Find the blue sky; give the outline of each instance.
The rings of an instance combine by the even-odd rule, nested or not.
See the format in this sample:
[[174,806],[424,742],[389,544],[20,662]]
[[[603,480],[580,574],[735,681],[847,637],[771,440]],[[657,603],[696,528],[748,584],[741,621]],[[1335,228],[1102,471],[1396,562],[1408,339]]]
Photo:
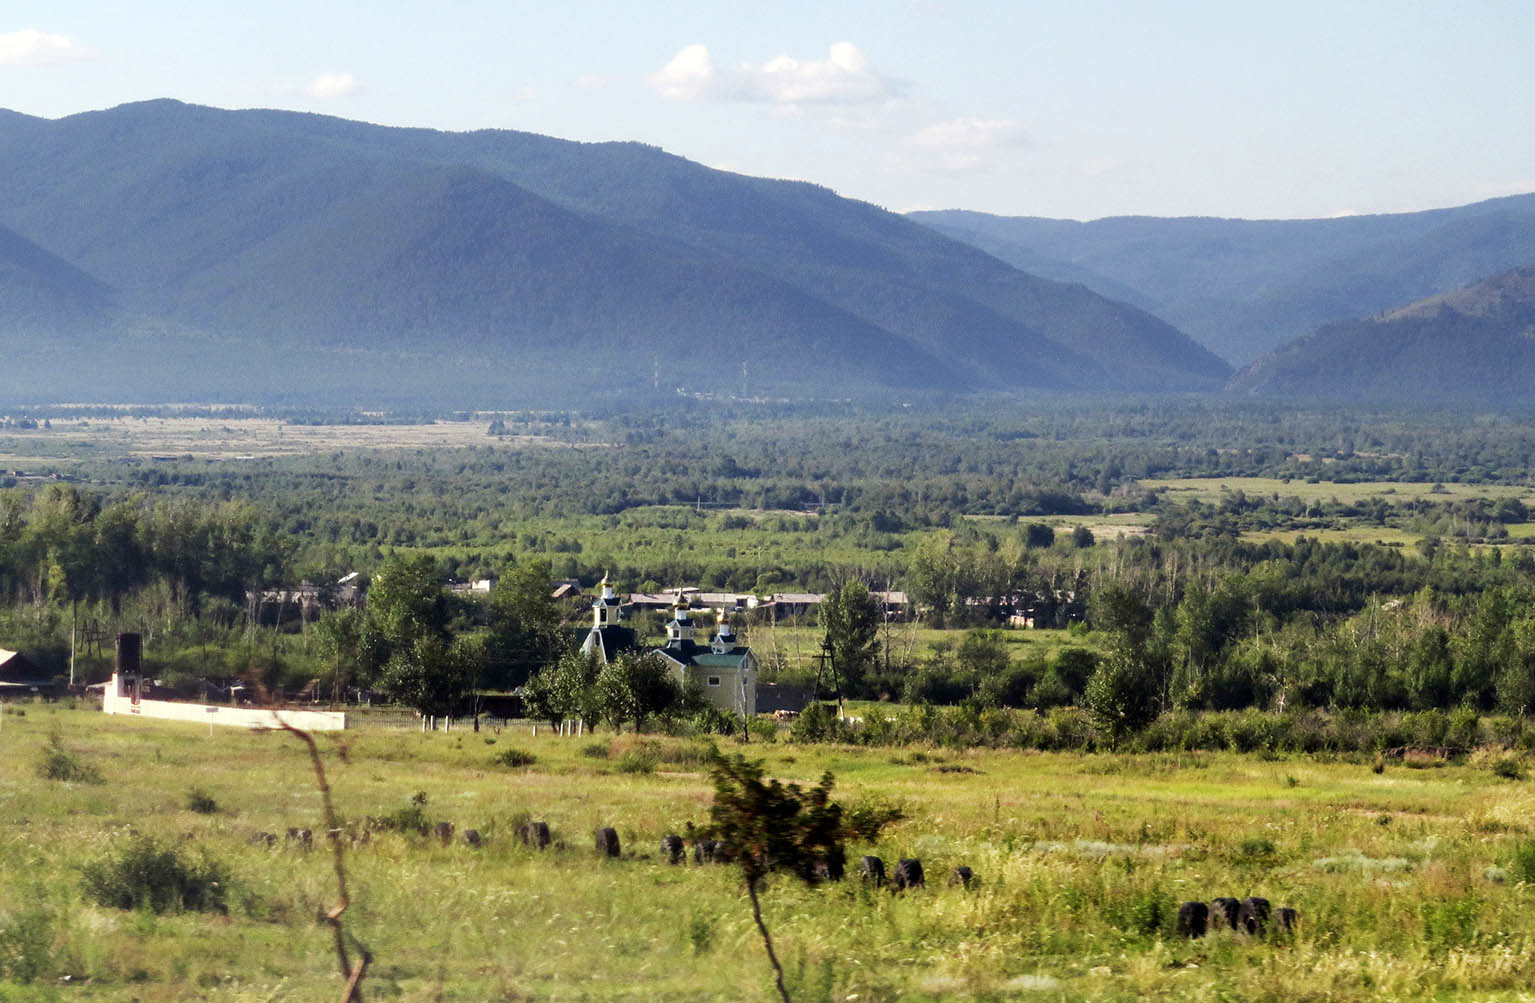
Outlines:
[[0,9],[0,106],[49,118],[160,96],[228,108],[278,106],[382,123],[452,129],[511,128],[585,141],[639,140],[712,166],[753,174],[809,180],[892,209],[949,208],[1084,219],[1126,214],[1295,218],[1444,207],[1535,189],[1535,9],[1525,0],[1275,2],[974,2],[970,0],[633,4],[572,0],[560,4],[463,0],[233,4],[158,1],[8,0]]

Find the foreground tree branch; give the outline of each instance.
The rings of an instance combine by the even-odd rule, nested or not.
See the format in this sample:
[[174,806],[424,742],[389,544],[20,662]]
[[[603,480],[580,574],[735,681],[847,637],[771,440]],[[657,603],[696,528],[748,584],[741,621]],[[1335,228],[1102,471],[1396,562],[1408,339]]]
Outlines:
[[359,957],[354,967],[347,948],[347,934],[341,919],[350,903],[341,834],[333,804],[332,796],[317,744],[309,733],[278,718],[279,727],[306,743],[322,799],[327,838],[331,845],[338,890],[338,902],[322,915],[322,920],[332,928],[340,974],[347,980],[341,1003],[359,1003],[363,1000],[361,982],[372,956],[361,943],[357,942]]

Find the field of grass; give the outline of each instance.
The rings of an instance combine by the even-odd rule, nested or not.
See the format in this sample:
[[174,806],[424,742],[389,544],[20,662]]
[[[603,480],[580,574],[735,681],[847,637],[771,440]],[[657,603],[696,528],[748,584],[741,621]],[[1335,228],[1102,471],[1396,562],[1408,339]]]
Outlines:
[[[1265,530],[1242,532],[1241,539],[1256,542],[1276,540],[1292,545],[1300,536],[1317,542],[1362,544],[1371,543],[1410,548],[1423,538],[1423,534],[1397,528],[1363,524],[1337,528],[1325,528],[1302,530]],[[1510,533],[1516,528],[1511,526]]]
[[51,428],[8,429],[0,437],[0,467],[118,457],[159,455],[224,460],[242,457],[269,457],[327,453],[340,449],[440,449],[493,444],[504,446],[553,443],[541,436],[486,436],[489,417],[421,424],[343,425],[304,425],[265,417],[231,418],[122,416],[109,418],[62,418],[50,422]]
[[[751,626],[743,639],[769,664],[779,664],[780,651],[784,664],[793,669],[814,671],[814,657],[819,652],[824,630],[818,627],[783,623]],[[888,647],[892,661],[898,664],[912,664],[925,659],[941,646],[953,649],[963,642],[966,631],[958,629],[939,629],[908,622],[891,624],[880,636],[882,647]],[[1095,642],[1087,636],[1075,636],[1065,630],[1006,629],[999,631],[1012,661],[1018,663],[1037,656],[1048,660],[1064,647],[1096,648]]]
[[1518,498],[1526,504],[1535,504],[1535,493],[1529,486],[1449,483],[1438,485],[1420,482],[1364,481],[1355,483],[1309,482],[1305,480],[1255,477],[1224,478],[1146,479],[1138,482],[1142,488],[1163,491],[1169,499],[1184,501],[1196,499],[1206,502],[1217,502],[1224,492],[1243,492],[1249,496],[1297,497],[1304,501],[1326,501],[1332,499],[1347,503],[1380,496],[1396,501],[1427,499],[1441,501],[1475,498],[1498,499],[1508,497]]
[[[877,798],[909,812],[874,846],[849,846],[849,853],[922,858],[928,888],[898,895],[849,881],[813,889],[774,877],[762,901],[795,1000],[1102,999],[1522,999],[1535,974],[1535,918],[1529,909],[1535,798],[1529,782],[1501,777],[1481,763],[1420,768],[1220,754],[1091,756],[799,746],[783,741],[750,747],[776,777],[807,784],[831,769],[840,801]],[[345,922],[374,959],[364,986],[372,1000],[696,1000],[773,998],[771,978],[738,876],[726,866],[668,867],[655,851],[661,835],[705,820],[711,793],[696,743],[662,738],[643,756],[631,735],[562,739],[521,728],[495,733],[364,730],[320,739],[339,811],[352,824],[399,811],[420,791],[426,816],[485,833],[481,849],[384,831],[346,853],[354,900]],[[341,984],[328,932],[315,917],[336,898],[328,853],[249,844],[255,832],[324,827],[307,754],[293,737],[104,717],[90,710],[7,705],[0,745],[0,999],[268,1001],[340,998]],[[128,842],[138,832],[227,867],[229,914],[126,912],[85,902],[80,868]],[[1192,943],[1173,934],[1170,913],[1181,900],[1255,894],[1301,910],[1299,934],[1265,940],[1225,932]],[[100,771],[101,783],[44,780],[36,770],[53,736],[72,759]],[[512,840],[515,821],[547,819],[564,847],[535,853]],[[598,860],[590,833],[613,824],[626,847],[622,860]],[[946,885],[946,874],[963,862],[981,879],[972,891]],[[537,757],[533,765],[507,769],[492,758],[514,747]],[[188,808],[193,787],[217,802],[211,814]]]

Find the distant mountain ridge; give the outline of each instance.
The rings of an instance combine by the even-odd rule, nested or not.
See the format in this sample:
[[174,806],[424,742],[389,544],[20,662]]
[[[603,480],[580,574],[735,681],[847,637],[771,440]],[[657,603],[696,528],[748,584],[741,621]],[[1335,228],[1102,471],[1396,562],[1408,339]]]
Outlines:
[[[718,172],[636,143],[585,144],[508,131],[453,133],[383,127],[287,111],[230,111],[155,100],[51,121],[0,113],[0,224],[46,257],[10,268],[0,239],[0,348],[22,336],[35,366],[0,376],[0,394],[43,396],[58,379],[48,354],[99,361],[72,371],[60,397],[135,387],[145,395],[300,397],[319,394],[489,404],[675,386],[694,391],[802,396],[989,389],[1152,390],[1218,388],[1231,368],[1164,321],[1072,285],[1037,278],[894,214],[811,185]],[[57,279],[56,303],[22,296],[46,272]],[[94,322],[84,342],[69,311]],[[92,370],[122,365],[109,379]]]
[[1307,220],[1123,217],[1080,222],[950,211],[912,213],[910,218],[985,250],[1022,269],[1057,280],[1079,282],[1101,294],[1141,307],[1178,327],[1228,361],[1240,366],[1327,323],[1365,316],[1464,285],[1535,260],[1535,193],[1426,212]]
[[1524,266],[1452,292],[1427,298],[1368,319],[1328,325],[1247,366],[1232,378],[1230,390],[1254,395],[1362,400],[1466,401],[1490,405],[1528,405],[1535,402],[1535,266]]

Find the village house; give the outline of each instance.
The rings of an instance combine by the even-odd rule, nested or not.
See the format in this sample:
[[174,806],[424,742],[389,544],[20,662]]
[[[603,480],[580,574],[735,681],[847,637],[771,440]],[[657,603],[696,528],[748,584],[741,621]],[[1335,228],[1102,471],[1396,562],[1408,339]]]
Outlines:
[[17,694],[35,694],[53,695],[56,689],[55,680],[32,662],[17,652],[0,648],[0,698]]

